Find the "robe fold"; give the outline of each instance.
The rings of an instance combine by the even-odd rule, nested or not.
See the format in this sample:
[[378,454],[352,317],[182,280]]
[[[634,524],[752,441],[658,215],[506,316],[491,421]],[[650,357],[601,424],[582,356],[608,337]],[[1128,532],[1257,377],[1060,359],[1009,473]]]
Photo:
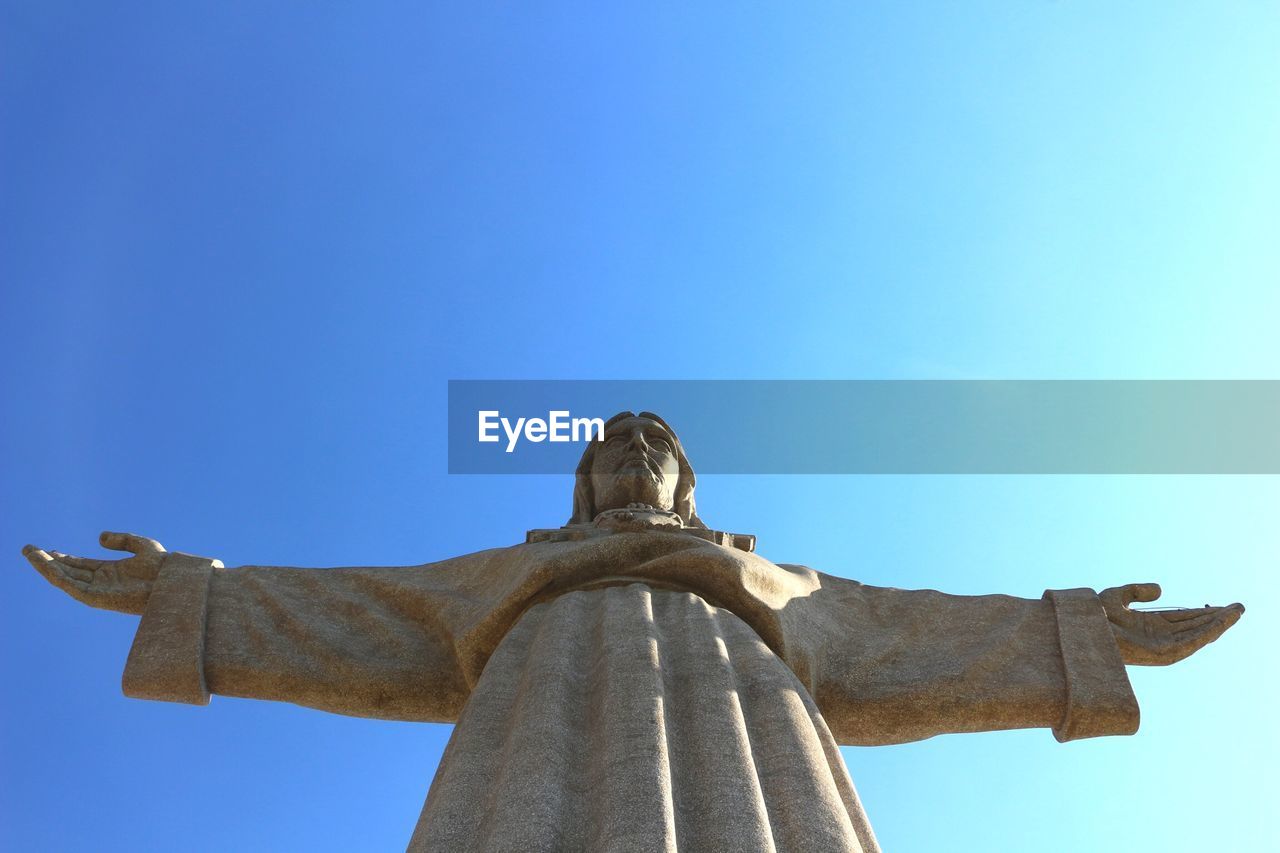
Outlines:
[[682,534],[650,531],[494,549],[422,566],[318,569],[250,566],[227,570],[202,557],[167,554],[125,666],[124,692],[137,697],[205,704],[211,693],[286,701],[348,715],[457,723],[411,841],[410,850],[683,850],[876,851],[875,841],[836,744],[877,745],[915,740],[949,732],[1047,726],[1061,740],[1136,731],[1139,711],[1101,603],[1090,589],[1050,591],[1038,600],[871,587]]

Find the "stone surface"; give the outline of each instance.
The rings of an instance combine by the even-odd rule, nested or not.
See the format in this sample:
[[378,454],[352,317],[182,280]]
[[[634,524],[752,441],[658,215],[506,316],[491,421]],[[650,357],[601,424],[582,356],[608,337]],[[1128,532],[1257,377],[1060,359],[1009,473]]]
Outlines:
[[346,715],[458,723],[410,845],[412,850],[877,850],[874,837],[835,744],[890,744],[948,733],[1044,726],[1060,740],[1135,732],[1139,715],[1124,664],[1170,664],[1213,640],[1240,617],[1242,606],[1153,613],[1127,606],[1159,595],[1154,584],[1047,592],[1038,600],[873,587],[757,556],[750,536],[710,531],[695,513],[693,472],[674,434],[656,415],[624,413],[608,421],[604,442],[589,447],[578,469],[571,520],[559,533],[531,530],[527,542],[421,566],[317,569],[249,566],[226,570],[218,561],[164,550],[152,540],[126,534],[103,534],[103,545],[135,552],[120,562],[86,559],[28,547],[24,552],[52,584],[93,606],[143,614],[122,682],[127,695],[204,704],[212,693],[286,701]]
[[744,622],[692,593],[661,590],[636,583],[567,593],[532,607],[500,643],[470,697],[432,787],[410,849],[426,851],[512,850],[873,850],[876,846],[836,746],[812,699],[793,674]]

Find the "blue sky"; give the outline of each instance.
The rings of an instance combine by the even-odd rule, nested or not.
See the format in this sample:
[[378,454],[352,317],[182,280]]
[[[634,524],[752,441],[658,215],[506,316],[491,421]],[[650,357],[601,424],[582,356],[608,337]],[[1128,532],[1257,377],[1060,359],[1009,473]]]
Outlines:
[[[1280,165],[1279,11],[1269,3],[1092,4],[658,5],[626,14],[583,3],[437,9],[379,4],[126,4],[110,9],[49,2],[0,5],[0,316],[4,316],[0,539],[12,566],[0,604],[0,846],[10,849],[401,849],[413,826],[449,728],[340,718],[290,706],[218,698],[206,709],[124,699],[118,682],[136,619],[82,607],[46,585],[17,553],[25,542],[95,556],[101,529],[132,530],[229,564],[411,564],[511,542],[568,517],[570,477],[449,477],[443,442],[449,378],[1280,378]],[[1277,479],[1263,477],[720,477],[700,481],[697,506],[711,526],[757,534],[763,555],[883,585],[1038,596],[1043,589],[1160,580],[1169,604],[1245,601],[1250,611],[1225,639],[1175,668],[1130,670],[1144,713],[1139,736],[1058,745],[1046,730],[943,737],[908,746],[844,751],[875,828],[888,851],[1267,849],[1280,845],[1271,813],[1276,787]]]

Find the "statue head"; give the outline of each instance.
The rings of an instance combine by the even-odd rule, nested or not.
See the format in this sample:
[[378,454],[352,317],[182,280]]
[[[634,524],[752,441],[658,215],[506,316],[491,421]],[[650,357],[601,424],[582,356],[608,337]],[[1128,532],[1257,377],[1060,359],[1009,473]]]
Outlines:
[[589,524],[603,511],[623,508],[633,503],[645,504],[678,514],[687,527],[705,528],[694,509],[694,473],[673,430],[657,414],[622,412],[607,420],[604,427],[603,440],[590,442],[577,467],[571,524]]

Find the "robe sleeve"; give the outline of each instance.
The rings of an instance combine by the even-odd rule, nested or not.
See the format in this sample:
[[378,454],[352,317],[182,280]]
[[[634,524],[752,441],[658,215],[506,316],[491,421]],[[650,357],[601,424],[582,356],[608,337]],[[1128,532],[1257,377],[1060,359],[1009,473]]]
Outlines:
[[349,715],[410,720],[452,722],[468,693],[443,612],[449,599],[449,591],[433,581],[440,574],[435,567],[312,569],[251,566],[225,570],[218,561],[175,552],[167,554],[139,626],[123,675],[126,696],[206,705],[211,694],[284,701]]
[[918,740],[939,734],[1037,727],[1050,728],[1059,741],[1106,735],[1132,734],[1137,730],[1140,712],[1101,601],[1091,589],[1049,590],[1039,601],[1000,595],[960,596],[933,591],[880,588],[825,576],[816,632],[826,643],[813,652],[816,699],[837,740],[843,744],[874,745]]

